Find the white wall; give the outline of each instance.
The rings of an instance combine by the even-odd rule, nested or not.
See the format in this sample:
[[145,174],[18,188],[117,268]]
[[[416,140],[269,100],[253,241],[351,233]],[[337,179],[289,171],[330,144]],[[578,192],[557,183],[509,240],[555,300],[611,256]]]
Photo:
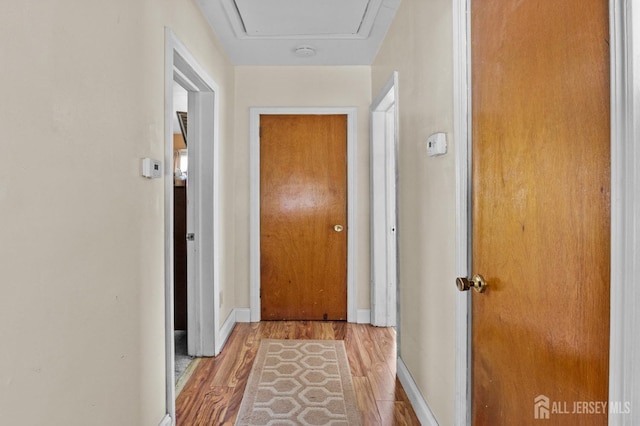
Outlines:
[[234,160],[235,180],[235,209],[237,213],[235,226],[236,292],[236,306],[249,308],[249,107],[357,107],[358,121],[357,130],[358,204],[357,213],[359,232],[357,247],[357,309],[369,309],[369,213],[368,209],[369,189],[369,122],[368,113],[371,100],[371,81],[370,66],[318,67],[286,67],[236,66],[235,131],[236,139]]
[[[102,1],[60,0],[53,2],[29,1],[3,2],[0,8],[0,51],[2,70],[0,114],[3,131],[0,153],[3,163],[0,172],[0,284],[0,423],[15,425],[157,425],[165,413],[163,186],[162,180],[149,181],[139,176],[139,160],[143,157],[163,158],[164,130],[164,26],[170,27],[220,85],[223,109],[222,140],[231,145],[234,74],[193,0],[120,0]],[[223,271],[223,282],[232,282],[231,271]],[[224,248],[233,245],[225,235]],[[222,182],[226,197],[231,193]],[[230,152],[223,146],[222,156]]]
[[[401,339],[400,354],[429,406],[440,424],[448,425],[454,422],[455,336],[455,171],[453,131],[452,30],[451,2],[447,0],[403,0],[372,67],[372,88],[374,97],[395,69],[399,72],[399,110],[400,114],[399,169],[399,230]],[[448,154],[441,157],[427,158],[425,145],[427,137],[434,132],[446,132],[449,144]]]

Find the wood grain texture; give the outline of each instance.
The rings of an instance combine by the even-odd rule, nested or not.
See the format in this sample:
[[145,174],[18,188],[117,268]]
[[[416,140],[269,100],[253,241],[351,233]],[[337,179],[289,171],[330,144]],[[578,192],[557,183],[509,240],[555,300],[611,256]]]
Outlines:
[[[237,415],[249,374],[262,338],[287,339],[309,339],[344,340],[359,408],[365,425],[416,425],[420,424],[404,390],[396,377],[395,362],[396,354],[394,329],[335,322],[291,321],[269,322],[257,323],[238,323],[220,355],[214,358],[203,358],[176,400],[177,426],[188,426],[233,424]],[[366,346],[361,345],[357,335],[365,335]],[[377,360],[363,364],[363,360]]]
[[[260,222],[261,318],[267,320],[345,320],[347,312],[347,163],[346,159],[347,115],[262,115],[260,119]],[[336,232],[333,225],[341,225],[344,231]]]
[[[534,424],[534,398],[542,393],[554,401],[566,401],[571,408],[574,401],[608,401],[610,234],[610,162],[608,2],[604,0],[524,1],[481,0],[472,2],[473,226],[473,272],[482,274],[490,285],[484,294],[473,294],[473,424],[482,425]],[[608,415],[552,415],[544,424],[581,425],[606,425]]]

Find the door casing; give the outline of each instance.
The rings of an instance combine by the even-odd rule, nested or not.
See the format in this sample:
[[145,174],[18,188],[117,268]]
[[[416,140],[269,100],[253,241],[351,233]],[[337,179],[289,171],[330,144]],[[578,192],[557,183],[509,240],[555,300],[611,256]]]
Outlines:
[[261,115],[330,114],[342,114],[347,115],[347,219],[349,236],[347,244],[347,322],[358,322],[356,276],[356,250],[358,238],[358,229],[356,216],[357,208],[356,173],[357,145],[357,109],[353,107],[304,107],[292,108],[270,107],[251,107],[250,112],[250,259],[250,316],[252,322],[260,321],[261,316],[260,291],[260,139],[259,128]]
[[398,96],[398,73],[394,72],[371,105],[370,147],[371,151],[370,179],[371,255],[371,324],[378,326],[398,326],[398,259],[397,186]]
[[[640,197],[636,190],[640,184],[640,151],[635,143],[640,137],[640,82],[638,58],[640,54],[640,9],[625,0],[610,0],[611,94],[611,282],[609,401],[630,402],[632,407],[640,407],[640,370],[634,368],[640,361],[640,326],[635,318],[634,309],[640,302],[640,290],[633,284],[640,271],[640,233],[634,225],[639,213]],[[456,164],[456,276],[468,276],[471,272],[471,200],[470,196],[471,148],[470,131],[471,127],[470,34],[470,0],[457,0],[453,2],[454,94],[454,132]],[[455,426],[471,425],[471,342],[471,298],[469,293],[460,293],[456,301]],[[640,421],[640,413],[637,409],[626,415],[609,416],[609,425],[632,425]]]
[[189,92],[188,146],[190,159],[189,170],[192,199],[187,214],[192,216],[188,231],[196,234],[195,247],[188,247],[191,278],[188,278],[188,328],[189,352],[201,356],[215,356],[221,351],[218,313],[219,299],[219,212],[219,149],[218,126],[219,105],[218,100],[219,89],[217,85],[170,29],[165,28],[165,132],[164,155],[164,201],[165,225],[164,229],[165,251],[165,333],[166,415],[163,421],[175,424],[174,336],[173,287],[174,283],[173,222],[173,167],[168,166],[173,163],[173,85],[176,81]]

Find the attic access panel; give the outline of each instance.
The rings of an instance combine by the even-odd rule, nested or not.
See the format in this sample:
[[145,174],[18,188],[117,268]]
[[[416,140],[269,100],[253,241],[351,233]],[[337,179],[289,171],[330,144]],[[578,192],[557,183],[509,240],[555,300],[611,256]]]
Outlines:
[[354,35],[358,33],[362,25],[370,0],[235,0],[235,4],[245,29],[247,35],[252,36],[279,37],[345,35]]

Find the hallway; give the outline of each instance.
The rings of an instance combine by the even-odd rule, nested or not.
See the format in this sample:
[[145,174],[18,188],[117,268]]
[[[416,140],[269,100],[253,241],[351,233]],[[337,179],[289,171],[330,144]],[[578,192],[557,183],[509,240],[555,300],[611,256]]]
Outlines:
[[420,424],[404,390],[396,377],[396,354],[395,331],[390,328],[381,328],[368,325],[339,322],[286,321],[280,322],[238,323],[220,355],[214,358],[202,358],[177,398],[176,405],[177,426],[224,424],[234,424],[249,375],[261,338],[283,339],[305,339],[344,340],[359,408],[365,425],[384,425],[397,424],[416,425]]

